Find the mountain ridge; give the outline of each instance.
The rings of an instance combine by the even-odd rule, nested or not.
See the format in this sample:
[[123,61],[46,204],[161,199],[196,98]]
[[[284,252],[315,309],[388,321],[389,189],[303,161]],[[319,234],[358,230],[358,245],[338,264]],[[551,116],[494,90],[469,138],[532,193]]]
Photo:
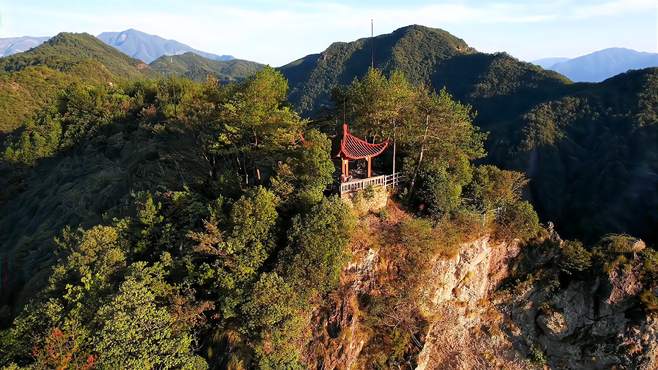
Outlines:
[[[619,74],[632,70],[654,67],[658,67],[658,53],[642,52],[631,49],[618,47],[611,47],[573,58],[565,58],[565,60],[559,60],[560,58],[545,58],[531,62],[541,66],[546,69],[553,70],[566,76],[576,82],[600,82]],[[552,59],[557,59],[554,63],[544,62]]]
[[248,77],[264,67],[264,65],[254,62],[238,59],[234,59],[222,61],[208,59],[193,52],[187,52],[182,54],[171,56],[162,56],[150,63],[150,68],[156,73],[160,73],[163,75],[174,75],[181,76],[198,81],[203,81],[211,74],[223,82],[228,82],[240,80]]
[[90,34],[82,33],[60,33],[42,44],[27,51],[6,57],[0,59],[0,95],[6,98],[0,100],[0,107],[5,114],[0,117],[0,133],[10,132],[17,128],[36,111],[56,98],[61,90],[74,83],[82,82],[91,83],[114,83],[133,78],[143,78],[151,75],[150,68],[141,61],[134,59],[107,45]]
[[[655,126],[649,123],[658,120],[651,107],[657,107],[656,98],[650,91],[655,87],[655,68],[625,73],[603,83],[574,83],[563,75],[517,59],[505,53],[482,54],[464,44],[445,43],[442,32],[420,26],[411,26],[375,38],[375,66],[388,73],[395,69],[402,70],[411,81],[427,84],[437,91],[444,88],[457,99],[472,106],[477,113],[474,123],[489,134],[486,161],[504,168],[525,171],[531,179],[528,194],[534,201],[543,221],[554,221],[566,236],[595,240],[603,232],[628,232],[654,242],[658,237],[651,230],[656,221],[650,216],[638,223],[633,214],[645,214],[649,204],[658,204],[658,195],[650,190],[652,185],[658,186],[654,176],[657,171],[649,160],[657,151],[641,137],[653,138]],[[321,53],[308,55],[279,69],[289,80],[291,101],[304,115],[318,119],[340,115],[340,109],[331,102],[332,90],[363,76],[370,64],[370,49],[365,38],[349,43],[334,43]],[[637,143],[632,147],[623,144],[624,150],[607,152],[601,148],[620,143]],[[615,196],[624,192],[628,208],[620,207]],[[596,159],[603,157],[620,166],[608,168]],[[599,191],[591,191],[591,182],[600,183]],[[583,181],[581,173],[588,173],[588,181]],[[582,110],[590,112],[590,116],[581,114]],[[589,168],[599,168],[594,173]]]
[[48,40],[51,37],[42,37],[22,36],[20,37],[16,37],[0,38],[0,57],[4,57],[18,53],[26,51],[39,45]]
[[113,47],[134,58],[139,59],[148,64],[154,61],[158,58],[164,55],[175,55],[182,54],[186,52],[192,52],[209,59],[223,61],[234,59],[232,55],[218,55],[198,50],[176,40],[163,38],[157,35],[150,34],[131,28],[123,31],[113,32],[103,32],[96,37]]
[[[396,30],[391,33],[379,35],[372,38],[363,38],[350,42],[334,42],[323,52],[306,56],[278,68],[289,81],[291,101],[304,113],[312,113],[318,109],[316,105],[325,106],[329,105],[329,93],[335,86],[349,84],[354,77],[362,77],[374,60],[374,66],[388,72],[396,68],[406,73],[413,83],[418,83],[428,79],[431,71],[426,68],[412,71],[422,61],[431,60],[440,61],[454,55],[472,53],[476,51],[462,40],[443,30],[416,25],[410,25]],[[422,43],[429,39],[428,35],[433,35],[433,39],[441,41],[428,46]],[[423,52],[405,54],[410,49]]]

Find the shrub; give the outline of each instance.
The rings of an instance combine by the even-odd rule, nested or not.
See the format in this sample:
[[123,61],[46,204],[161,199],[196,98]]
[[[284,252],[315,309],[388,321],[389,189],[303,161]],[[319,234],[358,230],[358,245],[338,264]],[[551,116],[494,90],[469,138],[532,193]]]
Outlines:
[[530,350],[530,360],[534,363],[540,365],[544,365],[547,363],[547,359],[546,355],[542,349],[538,345],[534,344],[532,344]]
[[621,254],[630,253],[634,252],[633,248],[637,239],[625,234],[609,234],[602,238],[598,244],[601,246],[606,248],[608,252],[617,254]]
[[640,299],[644,306],[647,311],[656,312],[658,312],[658,296],[655,294],[650,290],[644,290],[640,295]]
[[500,240],[509,240],[516,239],[527,240],[537,235],[540,229],[538,216],[530,203],[526,201],[509,203],[502,207],[496,216],[496,224],[495,237]]
[[409,252],[415,255],[421,254],[425,256],[432,253],[435,248],[436,244],[433,228],[429,220],[418,218],[409,218],[401,223],[399,230],[400,240],[407,248]]
[[629,261],[629,254],[634,253],[639,251],[634,249],[638,240],[628,235],[622,234],[609,234],[600,239],[600,240],[592,250],[592,255],[595,261],[602,266],[604,271],[610,271],[620,266],[628,265]]
[[419,177],[418,189],[415,193],[415,201],[420,207],[426,209],[427,214],[435,218],[439,218],[456,209],[461,203],[461,195],[462,187],[450,174],[445,167],[425,168],[419,173]]
[[560,261],[561,269],[568,274],[571,274],[588,270],[592,265],[592,254],[586,249],[585,249],[580,241],[574,240],[576,241],[565,241],[561,247],[561,256]]
[[646,281],[653,282],[658,282],[658,252],[650,248],[646,248],[642,253],[644,262],[643,263],[643,276]]

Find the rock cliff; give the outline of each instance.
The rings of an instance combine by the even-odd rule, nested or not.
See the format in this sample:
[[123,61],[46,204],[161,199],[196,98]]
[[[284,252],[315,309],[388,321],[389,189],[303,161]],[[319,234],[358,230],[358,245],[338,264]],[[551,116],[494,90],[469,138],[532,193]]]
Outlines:
[[[427,256],[426,270],[415,284],[416,294],[398,295],[378,309],[378,323],[373,324],[372,301],[391,294],[395,286],[405,286],[403,270],[397,263],[397,255],[402,260],[404,247],[396,237],[396,225],[409,216],[389,206],[387,218],[370,215],[361,219],[360,231],[351,245],[353,260],[342,272],[341,285],[313,315],[313,337],[305,352],[308,367],[315,369],[359,369],[380,368],[381,352],[400,358],[395,367],[423,369],[485,369],[496,368],[515,369],[568,368],[657,368],[656,351],[658,331],[658,319],[646,316],[638,306],[638,294],[643,289],[639,276],[639,261],[631,261],[602,275],[560,282],[558,253],[561,240],[554,234],[527,247],[516,242],[497,242],[486,233],[459,244],[458,252],[449,258],[444,255]],[[407,332],[410,344],[403,348],[400,344],[400,332]],[[389,338],[381,335],[381,328],[391,326]]]

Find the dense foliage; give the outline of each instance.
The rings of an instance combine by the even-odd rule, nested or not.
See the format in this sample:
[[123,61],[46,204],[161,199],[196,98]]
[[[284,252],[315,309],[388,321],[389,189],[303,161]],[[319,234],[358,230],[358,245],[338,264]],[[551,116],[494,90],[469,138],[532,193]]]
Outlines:
[[[311,337],[313,315],[341,283],[341,273],[350,259],[347,246],[354,236],[355,216],[346,203],[326,191],[335,180],[331,138],[302,119],[286,100],[291,96],[307,113],[327,98],[329,89],[339,83],[349,84],[334,91],[334,119],[344,116],[356,133],[374,141],[391,140],[396,152],[388,151],[375,168],[388,172],[392,161],[408,180],[399,189],[397,201],[414,212],[385,235],[395,246],[380,253],[391,261],[396,278],[379,296],[359,297],[371,335],[364,345],[364,358],[382,368],[413,364],[426,318],[416,301],[431,258],[454,258],[460,242],[487,234],[499,241],[531,242],[544,232],[532,205],[521,196],[528,181],[524,174],[484,164],[486,134],[474,123],[492,122],[493,108],[516,94],[527,94],[500,109],[500,127],[493,128],[495,159],[504,162],[517,155],[516,165],[530,154],[532,168],[527,172],[540,182],[531,193],[533,202],[558,207],[562,200],[550,196],[555,189],[584,189],[570,183],[555,184],[536,171],[537,157],[549,165],[563,160],[554,147],[569,146],[568,168],[598,141],[616,141],[596,154],[612,160],[600,175],[589,174],[604,195],[618,188],[596,176],[623,174],[629,161],[641,158],[634,171],[633,194],[645,192],[655,171],[646,150],[629,151],[623,139],[629,135],[648,146],[655,137],[655,113],[654,74],[641,72],[606,83],[641,92],[632,97],[633,110],[605,108],[614,97],[598,95],[597,87],[579,87],[576,95],[539,103],[566,86],[560,78],[502,55],[484,56],[443,31],[411,26],[376,40],[391,47],[377,49],[376,60],[384,60],[383,69],[364,70],[360,79],[348,70],[334,71],[331,66],[369,58],[368,40],[335,44],[325,54],[281,68],[294,75],[291,95],[284,74],[268,67],[223,72],[183,56],[171,57],[165,73],[199,79],[202,83],[176,76],[160,79],[123,81],[114,76],[142,77],[134,61],[84,35],[60,34],[41,48],[2,60],[4,88],[14,89],[0,100],[13,114],[2,129],[12,133],[1,138],[0,169],[7,174],[0,179],[0,366],[43,368],[242,368],[289,369],[304,368],[304,350]],[[657,310],[658,255],[627,235],[609,235],[594,243],[569,240],[555,248],[560,277],[567,281],[622,268],[639,255],[644,290],[640,296],[646,311]],[[456,83],[454,71],[456,60],[482,79]],[[506,132],[507,153],[499,152],[500,132]],[[479,114],[454,96],[484,108]],[[425,84],[445,81],[448,89],[434,89]],[[239,81],[227,82],[224,74],[241,73]],[[582,212],[598,205],[570,203]],[[522,110],[522,128],[511,124]],[[318,62],[318,70],[294,71]],[[619,213],[613,209],[600,212],[606,217]],[[573,233],[592,224],[575,225]],[[30,104],[17,109],[20,99]],[[556,187],[541,193],[546,184]]]
[[[8,139],[3,156],[4,163],[25,170],[12,172],[25,187],[6,189],[8,202],[2,209],[2,228],[13,232],[3,235],[3,275],[11,265],[12,279],[3,283],[3,304],[16,308],[13,313],[3,307],[4,321],[19,313],[11,329],[2,333],[2,362],[41,366],[165,368],[236,365],[265,368],[300,367],[300,344],[305,339],[310,300],[333,289],[347,256],[345,249],[353,224],[350,213],[341,201],[325,197],[324,190],[334,180],[329,141],[321,132],[305,128],[306,123],[284,103],[288,86],[280,74],[268,67],[239,84],[225,86],[212,79],[201,85],[178,79],[139,82],[118,86],[73,85],[62,93],[56,103],[41,111],[19,132]],[[34,202],[41,210],[35,218],[24,212],[25,202]],[[67,201],[69,195],[82,200],[69,208],[49,207]],[[33,275],[43,265],[55,264],[52,273]],[[57,253],[53,254],[51,240],[59,228]],[[47,189],[54,189],[49,196],[32,198]],[[66,164],[84,160],[82,168]],[[39,256],[40,263],[33,263],[28,256]],[[18,227],[25,217],[31,217],[31,222]],[[72,192],[62,191],[74,181]]]
[[521,173],[501,170],[493,166],[474,166],[472,162],[485,156],[484,143],[486,136],[472,123],[474,115],[471,108],[456,101],[444,89],[436,93],[422,86],[414,87],[400,71],[394,71],[388,78],[380,70],[372,69],[361,79],[355,79],[351,85],[335,93],[336,104],[345,100],[345,115],[355,131],[366,137],[391,140],[397,151],[393,160],[402,164],[402,172],[409,181],[403,190],[405,200],[422,214],[430,216],[436,221],[463,216],[463,212],[471,213],[486,220],[496,220],[496,236],[501,240],[518,238],[529,239],[536,235],[539,228],[539,220],[531,205],[521,199],[521,192],[527,181]]
[[243,79],[252,75],[259,70],[263,68],[261,64],[244,60],[234,59],[224,61],[212,60],[191,52],[188,52],[183,54],[170,56],[163,56],[150,63],[149,66],[154,72],[166,76],[171,75],[182,76],[197,81],[204,81],[208,76],[212,76],[224,82],[228,82]]
[[599,84],[572,84],[563,76],[520,61],[504,53],[489,54],[479,53],[445,31],[418,26],[408,26],[389,34],[347,43],[335,43],[322,53],[308,56],[280,68],[291,84],[290,100],[306,115],[320,116],[333,111],[340,117],[351,102],[343,96],[332,104],[329,99],[334,88],[350,83],[355,78],[367,78],[371,47],[375,48],[374,63],[388,75],[397,68],[413,83],[424,83],[439,92],[443,88],[457,100],[470,105],[477,114],[472,123],[490,134],[485,144],[488,154],[484,162],[523,172],[532,180],[529,184],[530,198],[543,221],[553,221],[561,233],[572,238],[583,238],[592,243],[608,232],[626,232],[653,242],[658,240],[656,233],[658,223],[654,210],[658,201],[655,161],[658,112],[656,69],[630,72]]
[[73,83],[94,84],[102,84],[115,83],[129,79],[143,77],[149,75],[148,67],[142,63],[123,54],[90,35],[84,34],[60,33],[43,44],[31,50],[0,59],[0,110],[4,113],[0,118],[0,134],[13,131],[18,128],[37,111],[53,102],[64,88]]

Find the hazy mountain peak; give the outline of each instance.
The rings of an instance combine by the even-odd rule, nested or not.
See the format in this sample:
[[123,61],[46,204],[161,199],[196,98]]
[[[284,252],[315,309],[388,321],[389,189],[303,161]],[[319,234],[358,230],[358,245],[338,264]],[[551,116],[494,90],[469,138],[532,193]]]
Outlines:
[[593,52],[579,57],[543,64],[539,62],[551,59],[551,58],[544,59],[532,62],[548,69],[550,69],[560,73],[577,82],[599,82],[621,73],[631,70],[658,66],[658,54],[654,53],[642,52],[631,49],[619,47],[612,47]]
[[41,44],[49,39],[49,37],[40,37],[22,36],[18,37],[0,38],[0,57],[3,57],[22,52],[26,51],[37,46]]
[[159,36],[150,34],[131,28],[126,30],[117,32],[104,32],[96,36],[107,44],[116,48],[128,55],[148,63],[152,62],[161,56],[166,55],[176,55],[191,52],[213,60],[229,60],[234,58],[229,55],[218,55],[198,50],[175,40],[165,39]]
[[561,62],[567,61],[570,59],[566,57],[546,57],[548,58],[543,58],[531,61],[532,64],[538,65],[543,68],[545,69],[549,69],[554,65]]

